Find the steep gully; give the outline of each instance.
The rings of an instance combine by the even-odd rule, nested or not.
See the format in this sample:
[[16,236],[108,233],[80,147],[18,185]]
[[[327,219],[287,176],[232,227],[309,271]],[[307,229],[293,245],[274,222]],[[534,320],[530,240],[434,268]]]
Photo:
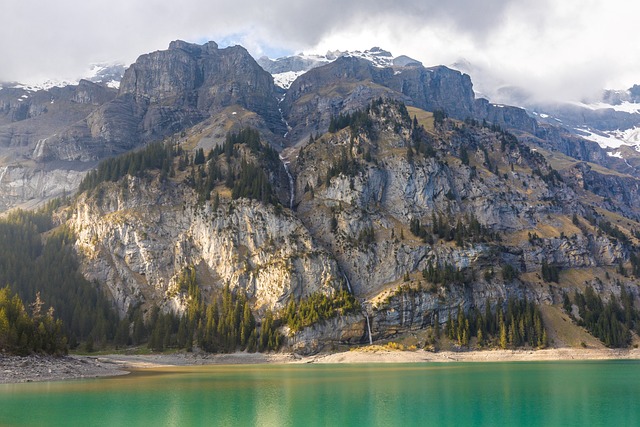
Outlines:
[[[295,195],[294,179],[290,171],[290,161],[280,153],[279,156],[288,177],[290,190],[289,207],[292,211],[293,210]],[[373,345],[373,340],[368,310],[366,306],[366,302],[363,297],[360,302],[363,308],[362,313],[366,320],[367,330],[370,345]],[[283,136],[286,139],[291,128],[284,115],[280,105],[285,98],[286,94],[284,94],[278,101],[279,111],[282,122],[285,124],[287,130]],[[349,279],[345,273],[343,274],[349,293],[353,294],[353,293]]]
[[[290,190],[289,207],[292,211],[293,209],[295,192],[294,183],[294,179],[290,171],[289,167],[290,161],[284,157],[280,153],[279,157],[282,163],[286,173],[288,177]],[[280,107],[281,102],[283,101],[286,95],[285,93],[278,101],[278,109],[282,121],[285,125],[287,130],[283,136],[286,139],[288,135],[291,128],[285,118],[282,110]]]

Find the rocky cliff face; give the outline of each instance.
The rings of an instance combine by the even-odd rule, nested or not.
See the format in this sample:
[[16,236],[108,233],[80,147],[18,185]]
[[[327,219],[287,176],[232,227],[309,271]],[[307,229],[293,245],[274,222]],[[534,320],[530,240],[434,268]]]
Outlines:
[[84,118],[115,98],[117,91],[82,79],[78,85],[33,92],[25,89],[7,88],[0,90],[0,212],[18,206],[35,206],[45,200],[74,192],[87,169],[94,166],[95,162],[83,164],[68,162],[41,163],[33,160],[41,159],[41,149],[46,145],[48,140],[54,140]]
[[48,90],[41,90],[34,92],[19,88],[8,88],[0,90],[0,146],[10,150],[5,151],[18,152],[22,155],[29,156],[37,143],[75,123],[85,117],[100,106],[115,98],[116,91],[82,79],[77,86],[68,86],[63,88],[55,87]]
[[[601,268],[611,271],[629,256],[628,248],[615,238],[596,232],[584,219],[572,224],[568,217],[572,212],[588,216],[590,209],[585,203],[594,193],[625,200],[638,182],[630,176],[624,191],[619,184],[625,179],[613,175],[601,176],[588,170],[587,176],[599,183],[576,184],[567,169],[564,181],[539,154],[522,145],[505,143],[501,134],[486,128],[435,130],[430,143],[435,151],[423,156],[412,132],[383,123],[395,114],[383,109],[375,123],[375,138],[345,130],[312,141],[299,151],[295,165],[297,214],[316,238],[333,253],[349,279],[351,287],[369,309],[374,338],[380,339],[431,326],[436,319],[443,323],[461,308],[466,311],[513,297],[520,299],[525,297],[540,303],[558,302],[563,292],[543,284],[539,273],[544,262],[570,272]],[[439,238],[433,231],[442,220],[455,228],[465,227],[474,218],[487,230],[496,231],[501,237],[459,244],[454,236]],[[464,284],[458,281],[448,286],[431,285],[427,271],[433,267],[466,272],[474,277]],[[350,159],[359,165],[354,170],[333,176],[336,165],[345,163],[343,159]],[[314,348],[318,344],[304,333],[296,340],[296,348]],[[504,265],[512,265],[519,273],[519,279],[502,277],[499,271]],[[426,229],[426,238],[420,238],[412,227],[413,221]],[[360,324],[343,325],[349,331],[364,327]],[[614,205],[626,204],[619,199]],[[616,292],[614,287],[603,292]]]
[[31,167],[27,165],[12,165],[8,166],[0,166],[0,211],[17,206],[27,209],[36,207],[44,200],[71,194],[78,186],[87,170],[69,168],[48,170]]
[[85,119],[63,133],[40,143],[35,154],[38,159],[56,159],[88,161],[112,156],[132,149],[148,142],[155,141],[182,131],[221,111],[225,107],[236,105],[257,113],[273,131],[282,134],[285,128],[277,108],[276,90],[270,75],[260,68],[244,48],[237,46],[219,50],[214,41],[202,46],[179,41],[171,43],[168,50],[143,55],[125,71],[117,98],[101,107]]
[[188,113],[191,108],[200,113],[214,113],[224,107],[237,104],[262,116],[279,131],[283,128],[277,109],[276,90],[270,74],[261,69],[244,48],[237,46],[221,49],[213,41],[202,46],[179,41],[170,43],[169,49],[141,56],[125,73],[120,86],[119,96],[131,94],[138,105],[149,104],[150,108],[158,106],[168,106],[185,109]]
[[284,115],[292,129],[289,138],[294,144],[300,139],[306,139],[310,133],[322,131],[328,127],[330,117],[365,107],[370,100],[380,97],[401,100],[406,103],[428,111],[442,110],[451,117],[459,119],[475,118],[509,128],[532,133],[536,132],[536,122],[521,108],[494,105],[483,99],[476,100],[470,76],[443,66],[426,68],[414,61],[398,61],[396,65],[383,67],[375,66],[372,62],[356,57],[340,57],[332,63],[313,69],[299,77],[290,87],[281,104]]
[[[275,143],[279,142],[276,136],[287,132],[276,103],[280,95],[268,73],[261,69],[245,49],[239,46],[221,49],[213,42],[201,46],[180,41],[171,43],[168,50],[143,55],[126,70],[121,82],[119,92],[106,86],[83,80],[77,85],[32,92],[18,88],[0,89],[0,166],[14,170],[29,168],[22,176],[29,176],[41,171],[57,171],[46,176],[48,181],[94,166],[99,160],[127,152],[144,144],[178,134],[204,121],[212,120],[228,106],[255,114],[248,122],[271,135]],[[4,174],[4,186],[10,192],[0,196],[7,204],[0,206],[3,210],[40,197],[54,197],[63,194],[58,192],[23,190],[21,197],[9,188],[19,186],[20,177],[15,181],[7,181],[17,174]],[[50,185],[50,188],[65,188],[72,193],[77,186],[81,173],[74,179],[65,179]],[[27,166],[32,161],[38,162],[38,166]]]
[[[229,145],[186,169],[182,157],[173,158],[174,175],[167,179],[158,170],[107,182],[80,196],[68,216],[68,223],[78,236],[78,248],[84,258],[84,274],[107,287],[121,314],[140,304],[182,312],[190,300],[179,280],[185,270],[193,267],[205,301],[218,294],[226,284],[247,296],[258,318],[268,308],[280,314],[290,299],[302,300],[318,292],[331,295],[338,289],[348,289],[361,305],[361,311],[319,322],[295,333],[284,328],[290,348],[307,354],[337,345],[387,339],[443,324],[460,310],[481,310],[512,297],[548,304],[560,304],[564,293],[590,283],[601,283],[603,294],[619,294],[618,283],[630,283],[618,270],[630,261],[633,230],[640,226],[630,215],[615,223],[630,240],[624,242],[614,230],[597,224],[615,219],[607,204],[626,196],[628,214],[638,209],[632,201],[634,179],[605,174],[580,165],[564,166],[559,173],[543,155],[499,127],[444,119],[437,123],[430,114],[394,101],[374,101],[357,120],[360,125],[326,133],[289,153],[289,172],[293,188],[293,209],[289,209],[288,196],[275,205],[241,197],[236,183],[249,172],[241,172],[229,180],[229,171],[252,162],[262,169],[274,188],[287,188],[275,162],[258,162],[257,152],[272,159],[275,155],[256,145]],[[559,282],[544,282],[541,271],[548,264],[562,272]],[[210,177],[216,183],[209,197],[198,190]]]
[[288,212],[277,212],[274,208],[246,200],[235,201],[223,199],[216,210],[210,203],[198,204],[192,190],[182,184],[153,182],[128,177],[121,184],[103,187],[97,194],[83,196],[76,204],[69,223],[78,235],[78,248],[86,258],[85,275],[107,285],[121,313],[126,313],[128,308],[139,303],[154,304],[179,311],[184,310],[185,296],[177,281],[184,268],[195,266],[201,279],[203,293],[209,297],[225,285],[247,294],[256,310],[283,308],[290,297],[301,298],[315,292],[332,293],[343,285],[343,279],[332,256],[317,245],[299,220]]
[[[469,76],[443,67],[426,68],[411,60],[378,67],[359,58],[345,57],[301,75],[284,95],[242,47],[219,49],[215,42],[201,46],[174,41],[167,50],[143,55],[125,73],[118,93],[88,82],[53,93],[0,92],[0,144],[4,148],[0,170],[0,201],[5,207],[70,191],[97,160],[130,151],[149,141],[164,140],[172,155],[158,166],[120,162],[58,215],[77,235],[85,275],[105,287],[121,314],[141,304],[182,313],[190,299],[179,279],[186,269],[193,269],[206,302],[226,285],[247,295],[252,309],[260,316],[269,308],[278,314],[287,302],[347,288],[362,306],[362,311],[317,323],[288,337],[291,347],[308,353],[329,345],[387,338],[444,322],[458,311],[493,305],[512,296],[557,305],[564,294],[596,282],[604,294],[620,294],[619,284],[634,283],[630,272],[639,230],[638,179],[606,168],[621,163],[578,138],[533,120],[523,110],[475,99]],[[260,130],[237,143],[223,137],[228,131],[249,125]],[[561,276],[551,284],[541,271],[550,264]],[[286,170],[271,147],[279,147],[289,145],[281,154]],[[30,122],[39,124],[38,131],[30,131]],[[445,110],[437,116],[427,110]]]

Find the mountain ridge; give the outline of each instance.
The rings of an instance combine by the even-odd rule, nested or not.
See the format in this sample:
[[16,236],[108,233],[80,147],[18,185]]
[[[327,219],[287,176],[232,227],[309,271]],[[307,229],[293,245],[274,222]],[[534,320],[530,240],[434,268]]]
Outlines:
[[[443,66],[427,67],[408,61],[404,65],[380,66],[357,56],[341,56],[298,77],[284,93],[242,46],[220,49],[214,41],[200,46],[176,40],[165,50],[143,55],[126,71],[118,91],[86,81],[57,91],[66,95],[41,110],[51,92],[36,92],[44,101],[29,101],[18,88],[0,94],[6,97],[2,128],[11,138],[4,149],[33,171],[43,171],[42,182],[74,165],[80,193],[51,209],[57,226],[68,231],[81,260],[81,272],[111,300],[123,342],[148,342],[152,348],[171,346],[234,349],[238,346],[269,349],[283,345],[306,354],[339,345],[416,336],[420,346],[483,346],[504,346],[498,334],[502,328],[509,346],[545,347],[542,331],[520,333],[518,308],[533,302],[553,315],[544,321],[561,345],[577,345],[552,318],[585,325],[606,344],[627,345],[637,341],[638,318],[632,305],[625,321],[618,301],[638,301],[640,214],[640,184],[635,167],[563,128],[537,121],[523,109],[476,99],[470,76]],[[616,314],[604,320],[619,333],[613,342],[589,321],[585,300],[593,291]],[[77,113],[57,123],[53,136],[20,140],[14,129],[50,119],[56,107]],[[15,165],[0,165],[0,186],[23,190],[20,179],[6,175]],[[501,313],[506,324],[489,328],[485,322]],[[116,339],[114,326],[99,339],[102,344]],[[230,316],[217,328],[216,308]],[[235,306],[243,332],[231,326]],[[434,338],[445,329],[449,341]]]

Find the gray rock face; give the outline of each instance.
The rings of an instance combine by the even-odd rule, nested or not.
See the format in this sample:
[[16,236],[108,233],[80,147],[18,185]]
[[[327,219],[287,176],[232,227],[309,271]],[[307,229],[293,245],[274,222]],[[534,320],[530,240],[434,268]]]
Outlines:
[[280,119],[277,107],[277,93],[270,74],[261,69],[244,48],[237,46],[221,49],[213,41],[202,46],[179,41],[170,43],[169,49],[141,56],[126,72],[121,83],[119,95],[132,94],[138,105],[147,101],[150,105],[157,104],[196,110],[201,114],[207,113],[211,114],[224,107],[237,104],[263,117],[277,133],[284,133],[285,128]]
[[290,71],[295,72],[307,71],[320,65],[322,65],[322,62],[312,57],[294,56],[272,60],[266,56],[258,59],[257,62],[263,69],[271,74],[276,74]]
[[[116,97],[116,91],[97,84],[82,80],[78,85],[33,92],[22,89],[0,89],[0,212],[18,206],[33,207],[50,198],[73,193],[77,187],[86,169],[95,165],[95,163],[57,162],[49,163],[33,162],[42,158],[43,149],[47,146],[47,142],[57,140],[60,135],[75,127],[77,123]],[[66,149],[72,153],[74,148],[70,146]],[[66,159],[77,159],[73,154]]]
[[228,283],[234,288],[246,292],[255,309],[281,309],[291,296],[304,297],[316,292],[332,293],[343,285],[343,279],[333,258],[315,243],[299,220],[287,212],[278,214],[274,209],[252,201],[223,201],[216,212],[208,203],[199,208],[192,190],[181,185],[164,185],[156,182],[151,185],[142,180],[129,178],[126,188],[111,186],[100,199],[84,196],[76,205],[70,224],[78,235],[78,250],[85,255],[85,275],[107,286],[120,312],[124,314],[131,305],[138,303],[156,304],[180,312],[184,309],[185,297],[177,282],[182,271],[189,266],[196,266],[203,285],[202,292],[207,297]]
[[74,188],[77,188],[87,170],[78,170],[72,164],[65,167],[49,169],[40,169],[27,166],[15,165],[8,166],[0,166],[0,211],[4,211],[17,206],[24,208],[33,208],[38,206],[42,200],[47,200],[52,198],[71,194]]
[[48,90],[40,90],[36,92],[31,92],[24,89],[8,88],[0,90],[0,147],[33,147],[39,140],[61,131],[89,114],[101,105],[115,98],[116,91],[85,80],[81,80],[77,86],[55,87]]
[[112,156],[132,149],[148,142],[156,141],[190,127],[228,106],[238,105],[256,113],[277,133],[284,133],[285,129],[277,108],[276,90],[270,75],[260,68],[244,48],[237,46],[219,50],[214,41],[201,46],[180,41],[171,42],[168,50],[143,55],[126,70],[121,82],[118,97],[100,108],[65,132],[42,142],[35,152],[35,157],[41,160],[56,159],[88,161]]
[[470,76],[443,66],[425,68],[418,63],[407,60],[400,60],[397,66],[383,68],[374,66],[370,61],[354,57],[342,57],[329,64],[313,69],[299,77],[290,87],[281,105],[288,122],[293,128],[288,137],[294,143],[309,136],[309,126],[314,132],[326,130],[331,116],[364,108],[371,100],[380,97],[401,100],[406,103],[428,111],[443,110],[451,117],[463,120],[469,118],[483,119],[510,129],[525,131],[533,134],[536,130],[536,121],[527,115],[526,111],[516,107],[496,106],[483,99],[476,100]]
[[[24,161],[34,160],[40,164],[30,175],[41,169],[52,170],[48,165],[71,165],[72,170],[83,170],[102,159],[129,151],[149,142],[156,141],[183,131],[231,106],[237,106],[258,115],[249,122],[268,132],[282,135],[287,131],[277,106],[278,93],[271,76],[254,61],[245,49],[239,46],[221,49],[213,42],[201,46],[180,41],[172,42],[168,50],[143,55],[126,70],[118,91],[82,79],[78,85],[35,92],[9,88],[0,90],[0,166],[25,169]],[[0,196],[4,198],[7,208],[45,193],[24,190],[24,199],[15,196],[15,192]],[[79,179],[61,181],[53,186],[73,192]],[[5,175],[5,188],[17,186],[19,181],[7,182],[14,174]],[[51,180],[66,172],[48,175]],[[45,192],[52,198],[61,194]]]
[[289,338],[287,343],[290,350],[299,354],[306,355],[315,354],[324,350],[328,350],[339,345],[352,344],[359,344],[364,342],[368,339],[367,334],[366,320],[363,315],[357,314],[335,317],[326,321],[317,323],[295,334],[290,334],[287,327],[284,328]]

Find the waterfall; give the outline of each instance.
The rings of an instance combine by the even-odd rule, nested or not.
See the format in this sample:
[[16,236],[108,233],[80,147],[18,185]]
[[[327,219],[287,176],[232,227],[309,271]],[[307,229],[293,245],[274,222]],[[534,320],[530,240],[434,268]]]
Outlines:
[[[294,183],[294,179],[289,169],[290,162],[285,159],[280,153],[279,157],[283,164],[285,170],[288,177],[290,189],[290,194],[289,209],[293,210],[295,192]],[[285,124],[287,130],[286,131],[283,136],[286,139],[288,135],[291,128],[285,118],[282,110],[280,107],[281,102],[285,99],[286,93],[278,100],[278,110],[280,114],[281,121]]]
[[346,282],[348,290],[350,294],[353,294],[352,288],[351,287],[350,282],[348,278],[344,272],[343,275],[343,276]]
[[290,188],[290,194],[289,207],[292,211],[293,209],[295,192],[294,183],[294,179],[289,169],[289,163],[280,153],[279,156],[280,159],[283,164],[286,174],[287,174]]
[[282,137],[287,138],[288,135],[291,129],[288,122],[287,121],[284,117],[283,111],[280,107],[280,105],[287,95],[285,93],[278,101],[278,110],[280,114],[281,120],[285,125],[287,130]]
[[374,344],[373,343],[372,339],[372,335],[369,318],[368,313],[369,312],[365,311],[365,316],[367,324],[368,333],[370,345]]

